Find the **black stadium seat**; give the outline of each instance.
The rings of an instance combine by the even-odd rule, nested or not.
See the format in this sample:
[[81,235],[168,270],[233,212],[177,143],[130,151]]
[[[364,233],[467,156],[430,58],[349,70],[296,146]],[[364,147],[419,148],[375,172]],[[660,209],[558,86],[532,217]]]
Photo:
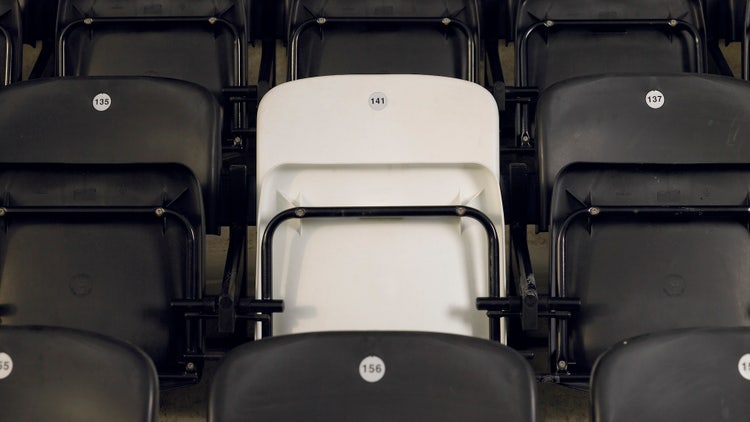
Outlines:
[[22,31],[21,14],[18,2],[17,0],[2,0],[0,3],[0,66],[2,66],[2,73],[0,81],[0,85],[7,85],[21,79],[22,59],[22,50],[21,45]]
[[[516,86],[544,89],[559,81],[580,76],[619,72],[658,73],[673,72],[705,72],[706,66],[705,27],[700,2],[696,0],[640,0],[624,2],[613,0],[525,0],[518,10],[516,33]],[[518,132],[522,141],[528,140],[532,115],[521,114]]]
[[262,340],[239,347],[228,354],[215,374],[209,400],[208,420],[212,422],[320,420],[395,421],[443,420],[497,421],[536,421],[536,383],[530,366],[521,355],[511,349],[491,341],[448,334],[408,332],[329,332],[281,336]]
[[159,391],[158,382],[153,364],[143,352],[132,345],[93,333],[57,327],[14,327],[0,326],[0,395],[4,399],[0,411],[0,421],[35,421],[39,422],[72,421],[152,422],[157,420]]
[[200,322],[187,322],[169,307],[172,300],[201,298],[204,282],[204,234],[218,232],[214,205],[218,189],[220,110],[211,93],[185,81],[125,77],[121,78],[73,78],[42,80],[11,85],[0,93],[0,149],[4,152],[0,161],[2,216],[0,291],[0,316],[4,325],[59,325],[93,331],[131,341],[151,356],[163,376],[195,376],[197,361],[189,357],[202,353]]
[[750,410],[750,327],[738,328],[680,330],[639,337],[624,341],[606,352],[596,364],[592,378],[592,389],[593,421],[719,421],[747,421]]
[[287,3],[287,37],[289,80],[321,75],[375,73],[412,73],[455,77],[472,81],[477,80],[479,53],[478,26],[478,9],[475,0],[414,0],[406,1],[386,0],[294,0]]
[[542,212],[540,227],[546,230],[549,216],[551,224],[550,290],[553,296],[578,297],[582,308],[571,320],[552,323],[551,348],[553,371],[587,373],[599,353],[623,338],[663,329],[708,325],[749,325],[750,269],[747,262],[750,246],[747,230],[750,192],[750,149],[750,86],[746,82],[719,76],[677,74],[656,76],[620,76],[579,78],[558,84],[543,93],[538,106],[538,130]]
[[242,1],[228,0],[216,0],[204,2],[177,0],[155,2],[144,0],[119,1],[83,0],[62,0],[60,4],[57,27],[58,48],[57,55],[57,71],[59,76],[110,76],[125,75],[170,77],[197,83],[219,96],[223,87],[244,85],[246,81],[245,14]]

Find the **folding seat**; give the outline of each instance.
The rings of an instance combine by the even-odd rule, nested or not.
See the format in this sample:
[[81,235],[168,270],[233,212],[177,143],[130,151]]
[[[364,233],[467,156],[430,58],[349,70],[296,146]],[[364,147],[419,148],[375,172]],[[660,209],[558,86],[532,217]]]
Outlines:
[[0,394],[3,398],[3,404],[0,408],[0,419],[7,421],[112,421],[130,422],[135,421],[151,422],[157,420],[159,391],[157,378],[153,363],[142,351],[133,345],[104,336],[88,332],[56,327],[16,327],[0,326]]
[[[619,72],[659,73],[682,72],[703,72],[706,68],[705,26],[700,2],[695,0],[641,0],[624,2],[613,0],[526,0],[521,5],[518,12],[516,31],[516,87],[535,87],[541,90],[559,81],[580,76]],[[533,119],[533,110],[530,116],[521,111],[517,128],[519,139],[522,143],[530,142],[529,124]]]
[[203,339],[200,321],[187,321],[169,306],[173,300],[201,300],[204,286],[204,234],[219,232],[214,199],[218,194],[221,117],[219,106],[209,91],[187,82],[149,78],[72,78],[43,80],[14,84],[0,92],[1,133],[0,184],[2,191],[0,246],[0,317],[3,325],[58,325],[87,330],[126,340],[142,348],[154,361],[163,379],[194,380],[198,373]]
[[425,74],[447,76],[473,81],[477,81],[479,56],[478,23],[478,9],[476,0],[421,0],[417,1],[327,0],[296,0],[288,2],[287,11],[288,79],[292,80],[313,76],[341,74]]
[[59,76],[98,76],[127,75],[172,77],[197,83],[219,96],[223,87],[246,85],[245,18],[244,2],[232,0],[217,0],[205,2],[189,2],[182,0],[156,2],[143,0],[129,1],[61,0],[59,5],[57,40],[57,71]]
[[593,421],[704,421],[708,420],[745,421],[750,411],[750,327],[735,328],[711,328],[680,330],[638,337],[624,341],[607,351],[597,362],[592,377]]
[[454,78],[418,75],[345,75],[302,79],[280,85],[269,92],[262,101],[258,121],[258,300],[284,299],[285,311],[275,316],[273,328],[266,324],[263,335],[336,330],[402,330],[446,332],[499,339],[502,332],[497,318],[488,319],[474,309],[476,297],[500,297],[505,290],[504,257],[498,250],[503,243],[503,218],[498,178],[497,107],[492,97],[481,86]]
[[2,0],[0,3],[0,42],[2,42],[2,48],[0,48],[0,58],[3,70],[2,85],[7,85],[21,79],[22,60],[21,35],[22,28],[20,7],[17,0]]
[[540,200],[551,225],[550,295],[579,298],[582,306],[572,319],[552,320],[550,346],[553,372],[587,373],[598,355],[621,339],[658,330],[706,325],[739,326],[750,325],[750,307],[748,213],[750,198],[750,150],[746,147],[750,138],[750,84],[724,77],[677,74],[656,76],[619,76],[582,78],[561,83],[547,90],[540,98],[538,120],[539,157],[542,189]]
[[491,341],[462,336],[437,333],[403,332],[328,332],[281,336],[249,343],[230,352],[222,362],[214,377],[209,399],[208,420],[212,422],[295,420],[315,420],[412,421],[417,420],[536,421],[536,381],[530,366],[521,355],[509,348]]

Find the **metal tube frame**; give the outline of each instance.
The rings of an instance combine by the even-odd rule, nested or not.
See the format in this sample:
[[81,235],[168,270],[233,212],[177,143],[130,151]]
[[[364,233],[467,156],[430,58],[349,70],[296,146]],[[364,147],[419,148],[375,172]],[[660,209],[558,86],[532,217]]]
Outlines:
[[[553,277],[550,286],[550,296],[563,298],[567,297],[567,281],[565,276],[567,267],[566,252],[567,232],[574,222],[584,216],[590,219],[612,216],[629,216],[636,218],[663,216],[720,217],[745,217],[750,219],[750,206],[726,206],[704,207],[678,206],[589,206],[570,213],[563,222],[554,240],[555,244],[553,254]],[[550,323],[550,342],[549,349],[553,378],[566,383],[566,379],[576,380],[582,376],[589,375],[569,375],[569,345],[567,319],[562,319],[558,322],[554,317]]]
[[[500,297],[500,248],[497,230],[495,226],[488,216],[475,208],[463,206],[367,206],[363,207],[298,207],[285,210],[274,216],[268,224],[263,234],[260,249],[260,262],[261,268],[260,277],[261,295],[262,301],[273,302],[273,239],[276,231],[281,224],[291,219],[328,218],[382,218],[405,217],[448,217],[471,218],[480,223],[484,229],[487,236],[488,268],[488,291],[490,296],[494,298]],[[487,315],[490,320],[490,340],[500,341],[500,317]],[[268,337],[272,335],[272,318],[263,321],[262,330],[263,337]]]
[[0,35],[2,35],[5,40],[5,46],[6,54],[4,64],[4,82],[3,84],[7,86],[11,83],[12,63],[11,57],[14,53],[13,44],[12,46],[11,37],[8,31],[4,27],[0,26]]
[[[198,271],[199,260],[196,233],[192,224],[183,214],[161,207],[64,207],[60,206],[10,207],[0,207],[0,220],[12,216],[68,215],[93,216],[131,217],[136,216],[145,218],[152,217],[163,219],[171,218],[178,222],[184,229],[186,236],[186,254],[187,258],[185,266],[186,275],[185,284],[185,295],[188,300],[201,300],[203,292],[203,284]],[[186,318],[184,356],[200,356],[203,351],[202,329]],[[192,372],[187,369],[185,374],[164,374],[159,376],[168,379],[191,379],[195,377],[186,374]]]
[[[548,19],[537,22],[529,27],[519,39],[518,58],[516,65],[516,70],[519,81],[519,86],[523,88],[528,86],[528,45],[530,37],[539,29],[561,27],[596,28],[617,26],[624,27],[657,27],[662,26],[676,31],[683,30],[689,33],[695,45],[695,69],[697,73],[704,73],[706,59],[705,55],[706,47],[698,29],[691,23],[681,19],[633,19],[611,20],[560,20]],[[517,130],[522,146],[528,146],[530,141],[528,105],[519,105],[519,110],[517,116]]]
[[290,42],[290,57],[288,65],[290,80],[294,80],[298,79],[298,49],[299,39],[302,32],[316,25],[321,26],[335,24],[394,24],[442,25],[446,27],[454,25],[466,36],[468,52],[467,57],[467,63],[468,81],[473,82],[477,82],[477,71],[475,62],[477,53],[474,35],[469,27],[460,20],[448,17],[427,17],[411,18],[405,17],[377,18],[373,17],[369,18],[361,17],[323,17],[321,16],[304,21],[296,27],[292,34]]

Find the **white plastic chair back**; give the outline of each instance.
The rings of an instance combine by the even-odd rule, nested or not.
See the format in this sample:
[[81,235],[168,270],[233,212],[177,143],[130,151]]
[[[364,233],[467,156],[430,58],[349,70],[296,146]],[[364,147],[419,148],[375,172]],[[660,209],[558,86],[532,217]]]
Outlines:
[[[452,78],[416,75],[346,75],[302,79],[275,87],[263,98],[258,115],[257,158],[258,204],[258,244],[269,221],[279,212],[294,207],[459,205],[477,208],[490,217],[497,229],[502,251],[504,226],[499,185],[499,142],[497,105],[491,95],[478,85]],[[314,331],[363,330],[405,330],[443,332],[488,337],[489,323],[485,313],[476,310],[475,298],[488,295],[487,239],[483,227],[473,219],[453,217],[409,218],[350,218],[294,220],[282,223],[273,240],[273,296],[285,301],[285,311],[274,316],[274,335]],[[505,262],[500,252],[500,294],[505,292]]]

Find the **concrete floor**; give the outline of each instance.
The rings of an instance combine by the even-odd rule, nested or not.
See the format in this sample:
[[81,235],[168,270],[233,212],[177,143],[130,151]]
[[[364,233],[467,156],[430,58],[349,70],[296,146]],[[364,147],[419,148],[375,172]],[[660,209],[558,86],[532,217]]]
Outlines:
[[[182,422],[205,421],[208,389],[217,362],[208,362],[206,367],[203,379],[200,383],[194,386],[161,392],[160,420],[164,422]],[[589,409],[588,392],[542,383],[539,387],[540,420],[549,422],[580,421],[589,420]],[[222,273],[228,242],[228,238],[225,232],[223,236],[210,236],[207,245],[207,282],[210,289],[215,289],[219,282]],[[548,261],[549,239],[547,233],[535,234],[530,231],[529,242],[537,280],[546,280]],[[513,45],[501,46],[501,58],[506,81],[513,81]],[[740,47],[736,43],[722,48],[735,75],[740,75]],[[286,61],[284,48],[277,48],[277,81],[284,81],[286,76]],[[38,53],[37,49],[24,45],[24,76],[28,74]],[[255,228],[249,228],[249,237],[250,257],[255,257]],[[260,47],[254,47],[250,49],[250,63],[257,63],[260,52]],[[544,365],[544,356],[539,356],[533,362],[534,366],[541,370]],[[257,79],[257,69],[253,66],[249,66],[251,83]],[[254,263],[252,259],[249,265],[249,274],[254,274]]]

